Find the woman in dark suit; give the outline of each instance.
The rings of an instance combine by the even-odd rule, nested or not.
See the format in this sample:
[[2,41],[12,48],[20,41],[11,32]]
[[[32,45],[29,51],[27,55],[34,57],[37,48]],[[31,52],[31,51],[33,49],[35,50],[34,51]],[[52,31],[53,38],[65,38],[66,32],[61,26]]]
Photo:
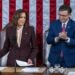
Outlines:
[[9,53],[7,61],[7,66],[15,66],[15,63],[17,59],[19,60],[26,61],[30,64],[31,64],[35,63],[33,62],[35,57],[36,57],[37,49],[35,39],[35,35],[34,28],[27,23],[27,17],[28,17],[26,12],[24,10],[20,9],[18,9],[15,13],[9,26],[7,27],[6,32],[6,38],[3,49],[0,51],[0,57],[4,56],[9,50]]

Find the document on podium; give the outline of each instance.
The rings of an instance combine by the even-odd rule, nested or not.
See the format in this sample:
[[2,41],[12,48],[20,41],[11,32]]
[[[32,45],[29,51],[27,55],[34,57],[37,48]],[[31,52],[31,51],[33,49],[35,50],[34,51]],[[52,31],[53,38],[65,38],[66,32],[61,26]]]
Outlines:
[[28,64],[27,62],[19,60],[16,60],[17,65],[20,66],[32,66],[34,64]]
[[22,72],[33,73],[42,73],[47,69],[45,68],[33,67],[26,67],[21,70]]
[[25,68],[21,70],[24,72],[38,72],[40,70],[37,68]]
[[0,71],[4,70],[6,67],[0,67]]

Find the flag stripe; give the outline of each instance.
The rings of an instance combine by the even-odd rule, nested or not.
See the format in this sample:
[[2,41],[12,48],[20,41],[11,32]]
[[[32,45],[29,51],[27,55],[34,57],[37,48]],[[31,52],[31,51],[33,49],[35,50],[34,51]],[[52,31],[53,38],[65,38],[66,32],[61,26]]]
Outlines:
[[23,9],[29,13],[29,0],[23,0]]
[[[36,15],[36,38],[37,38],[37,45],[38,45],[38,49],[39,49],[38,58],[37,59],[41,59],[41,60],[38,60],[40,64],[42,61],[41,61],[42,60],[42,49],[43,49],[43,44],[42,43],[43,43],[43,2],[42,2],[43,0],[38,0],[36,1],[36,13],[37,15]],[[40,61],[41,61],[41,62]]]
[[9,23],[9,0],[2,0],[2,28],[5,27],[6,24]]
[[[50,13],[49,9],[50,9],[49,5],[50,7],[50,3],[49,0],[44,0],[43,3],[43,35],[45,31],[48,30],[50,23],[50,16],[49,18],[50,14],[48,13]],[[44,8],[45,8],[45,9],[44,10]]]
[[70,5],[70,0],[64,0],[64,4],[69,5]]
[[75,0],[70,0],[70,5],[72,9],[72,15],[71,17],[74,21],[75,19]]
[[12,17],[16,9],[16,0],[9,0],[9,21],[13,20],[12,19]]
[[[29,15],[29,0],[23,0],[23,8],[28,14]],[[28,23],[29,21],[29,17],[28,18]]]
[[56,19],[56,0],[50,0],[50,21],[52,21]]
[[16,11],[18,9],[22,9],[23,8],[22,4],[23,6],[23,0],[16,0]]
[[35,30],[36,33],[36,0],[30,0],[29,3],[29,21],[30,25],[34,26]]
[[[49,9],[50,9],[50,1],[49,0],[43,0],[43,51],[42,52],[43,52],[43,62],[45,64],[46,61],[45,60],[47,60],[47,58],[49,53],[49,50],[46,49],[46,45],[47,43],[46,43],[47,31],[48,31],[50,25],[50,12]],[[45,9],[44,9],[45,8]],[[47,54],[46,53],[47,53]],[[46,59],[45,59],[46,58]]]
[[0,31],[2,28],[2,0],[0,0]]
[[59,17],[58,12],[60,11],[58,11],[60,6],[63,4],[64,4],[64,0],[56,0],[56,19],[60,18]]

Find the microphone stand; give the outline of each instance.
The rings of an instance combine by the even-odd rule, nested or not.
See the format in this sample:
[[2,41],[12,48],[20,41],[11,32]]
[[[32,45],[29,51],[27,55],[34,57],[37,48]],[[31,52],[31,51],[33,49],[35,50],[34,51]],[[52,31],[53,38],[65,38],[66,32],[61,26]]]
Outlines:
[[15,61],[15,74],[16,72],[16,59]]
[[[14,51],[14,71],[15,75],[16,75],[16,50],[12,50]],[[16,43],[14,43],[15,45],[14,46],[16,47]],[[13,40],[16,41],[16,38]]]
[[15,75],[16,73],[16,49],[14,53],[15,53],[15,65],[14,63],[15,69]]

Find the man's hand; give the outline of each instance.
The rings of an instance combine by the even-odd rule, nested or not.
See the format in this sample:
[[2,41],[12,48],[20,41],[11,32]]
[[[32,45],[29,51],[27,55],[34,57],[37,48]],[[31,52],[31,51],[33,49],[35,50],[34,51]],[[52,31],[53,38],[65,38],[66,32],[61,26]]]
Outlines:
[[59,38],[65,40],[67,40],[68,36],[67,37],[67,32],[60,32],[59,34]]

